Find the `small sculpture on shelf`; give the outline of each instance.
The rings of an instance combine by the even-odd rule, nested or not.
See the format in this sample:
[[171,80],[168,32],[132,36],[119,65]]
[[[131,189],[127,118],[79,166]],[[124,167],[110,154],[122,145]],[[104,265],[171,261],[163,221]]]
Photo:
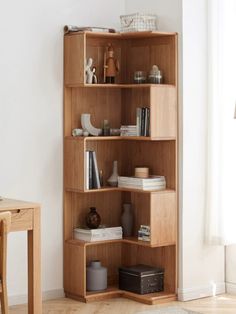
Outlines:
[[85,67],[86,81],[87,84],[97,84],[97,77],[95,73],[96,71],[96,67],[92,67],[93,63],[93,59],[92,58],[88,58],[88,59],[87,63]]
[[118,60],[114,57],[114,50],[112,44],[109,44],[107,48],[106,49],[104,56],[104,83],[114,84],[115,82],[115,78],[119,71],[119,64]]
[[109,185],[113,187],[117,187],[118,185],[118,163],[117,161],[113,161],[113,170],[112,174],[107,181]]
[[162,84],[163,82],[163,78],[162,73],[159,69],[157,65],[153,65],[150,71],[148,78],[149,83],[154,84]]
[[102,127],[102,135],[105,136],[110,136],[110,128],[109,121],[107,120],[103,120]]
[[86,226],[91,229],[97,229],[99,226],[101,222],[101,218],[97,211],[95,207],[90,207],[90,212],[87,214],[86,219]]
[[102,129],[94,128],[96,127],[92,126],[91,121],[91,115],[88,113],[83,113],[81,116],[81,123],[83,130],[88,132],[90,135],[97,136],[101,135],[102,131]]

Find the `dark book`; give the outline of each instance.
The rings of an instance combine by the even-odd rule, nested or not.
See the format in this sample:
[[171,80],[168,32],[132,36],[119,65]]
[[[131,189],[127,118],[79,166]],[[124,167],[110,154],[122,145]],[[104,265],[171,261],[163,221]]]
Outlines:
[[93,157],[92,153],[94,152],[90,151],[89,152],[89,189],[92,189],[93,187],[93,182],[92,171],[93,165],[92,167],[93,163]]
[[92,151],[92,176],[93,188],[97,189],[101,188],[99,176],[98,166],[97,163],[96,152],[94,151]]
[[145,136],[149,136],[150,130],[150,108],[147,108],[146,106],[145,111]]
[[145,132],[145,108],[141,108],[141,136],[144,136]]

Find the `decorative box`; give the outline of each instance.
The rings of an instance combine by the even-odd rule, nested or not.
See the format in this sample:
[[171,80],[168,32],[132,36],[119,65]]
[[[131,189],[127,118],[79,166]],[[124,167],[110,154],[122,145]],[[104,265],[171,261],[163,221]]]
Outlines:
[[145,14],[135,13],[133,14],[126,15],[122,15],[120,16],[121,26],[121,32],[128,32],[147,31],[153,31],[157,30],[157,15],[153,14]]
[[145,294],[163,291],[164,289],[164,269],[140,264],[135,266],[125,267],[119,267],[119,289],[133,292],[139,294]]

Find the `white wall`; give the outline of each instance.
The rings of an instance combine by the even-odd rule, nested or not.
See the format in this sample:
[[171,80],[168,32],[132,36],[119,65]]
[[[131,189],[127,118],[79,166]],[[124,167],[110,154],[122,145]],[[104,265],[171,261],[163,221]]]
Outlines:
[[180,298],[185,300],[212,294],[215,290],[219,293],[224,291],[224,247],[204,246],[205,190],[205,174],[206,166],[205,157],[206,153],[207,97],[207,1],[203,0],[183,0],[183,166],[182,235],[182,281],[180,287]]
[[236,262],[236,245],[231,245],[226,248],[226,282],[227,292],[229,293],[236,294],[236,266],[235,268]]
[[[42,203],[42,267],[43,291],[51,291],[51,295],[57,295],[62,289],[62,120],[63,90],[63,34],[62,29],[65,24],[88,25],[107,25],[113,27],[119,26],[119,15],[124,13],[124,1],[106,0],[95,1],[67,0],[44,0],[36,1],[24,0],[20,1],[15,0],[2,3],[0,13],[1,56],[0,61],[0,145],[0,195],[11,198],[30,200]],[[26,237],[24,233],[10,234],[8,269],[8,281],[10,300],[15,303],[24,299],[13,296],[25,295],[27,290],[26,271]]]

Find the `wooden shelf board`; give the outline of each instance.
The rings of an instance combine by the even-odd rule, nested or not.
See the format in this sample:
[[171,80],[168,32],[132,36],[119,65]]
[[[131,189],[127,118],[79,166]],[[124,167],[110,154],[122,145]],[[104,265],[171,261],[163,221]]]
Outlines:
[[176,300],[176,295],[175,293],[165,292],[159,292],[148,294],[144,294],[144,295],[133,293],[128,291],[122,290],[115,286],[110,286],[112,287],[108,287],[105,291],[89,292],[87,291],[85,296],[86,302],[104,299],[110,297],[115,297],[117,296],[124,297],[147,304],[152,304],[166,302],[174,300]]
[[139,89],[146,88],[161,88],[170,87],[174,88],[177,87],[173,84],[152,84],[148,83],[140,84],[130,83],[126,84],[122,83],[116,84],[107,84],[103,83],[95,84],[81,84],[77,83],[79,84],[66,84],[65,87],[78,88],[108,88],[127,89],[131,89],[135,88]]
[[82,141],[86,141],[84,142],[91,141],[134,141],[173,141],[177,139],[174,137],[153,137],[135,136],[90,136],[86,137],[80,136],[65,136],[65,139],[71,140]]
[[175,293],[165,292],[159,292],[148,294],[142,295],[134,293],[127,291],[123,291],[123,296],[130,299],[150,305],[158,303],[163,303],[173,301],[177,299],[177,297]]
[[85,37],[93,37],[117,39],[126,38],[146,38],[151,37],[170,36],[175,36],[178,34],[175,32],[170,32],[150,31],[130,32],[123,33],[119,32],[114,33],[102,32],[96,32],[87,31],[83,32],[71,32],[67,34],[64,35],[67,36],[74,36],[83,34],[87,36]]
[[123,192],[128,192],[145,193],[153,194],[156,193],[172,193],[177,192],[173,189],[169,189],[157,190],[148,191],[139,189],[126,188],[112,187],[103,187],[99,189],[81,190],[69,188],[64,189],[68,192],[81,193],[97,193],[114,191]]
[[128,237],[130,238],[126,238],[114,240],[108,240],[100,241],[88,242],[80,240],[75,239],[67,240],[67,243],[74,245],[85,247],[90,246],[102,245],[106,244],[115,243],[126,243],[134,245],[138,245],[141,246],[154,248],[157,247],[172,246],[177,244],[175,243],[167,243],[162,245],[156,244],[150,244],[150,242],[142,241],[139,240],[135,237]]

